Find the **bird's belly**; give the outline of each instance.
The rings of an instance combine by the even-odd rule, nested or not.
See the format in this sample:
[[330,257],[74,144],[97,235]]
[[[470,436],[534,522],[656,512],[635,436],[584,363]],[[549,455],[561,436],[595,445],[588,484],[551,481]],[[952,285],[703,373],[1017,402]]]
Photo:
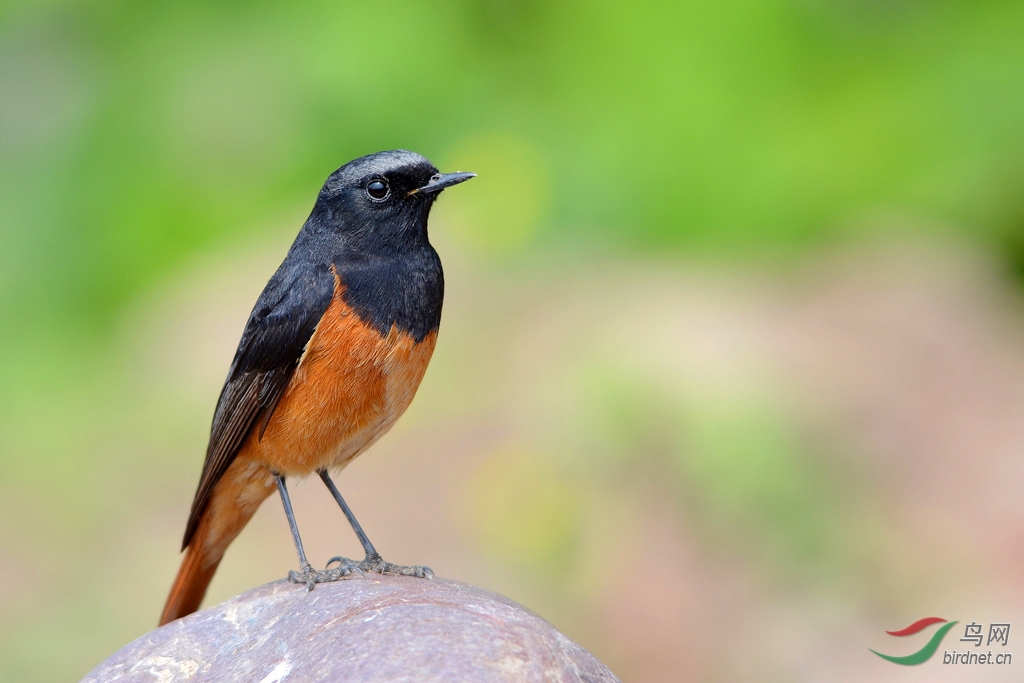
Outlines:
[[436,330],[417,343],[411,335],[394,327],[385,336],[367,325],[336,295],[308,344],[302,359],[260,439],[254,434],[250,436],[250,453],[273,470],[290,476],[304,476],[322,468],[340,468],[371,445],[390,428],[410,404],[424,374],[436,342]]

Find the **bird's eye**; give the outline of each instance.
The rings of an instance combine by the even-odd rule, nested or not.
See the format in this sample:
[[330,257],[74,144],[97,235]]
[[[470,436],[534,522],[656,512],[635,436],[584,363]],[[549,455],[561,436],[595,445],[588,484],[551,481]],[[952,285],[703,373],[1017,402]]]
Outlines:
[[378,179],[368,183],[366,187],[366,194],[373,200],[378,201],[382,200],[388,196],[390,188],[386,182]]

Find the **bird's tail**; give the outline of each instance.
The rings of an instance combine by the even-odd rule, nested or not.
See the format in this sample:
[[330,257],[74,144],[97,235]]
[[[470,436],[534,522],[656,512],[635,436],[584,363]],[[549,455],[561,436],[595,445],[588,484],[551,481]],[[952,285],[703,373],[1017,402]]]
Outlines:
[[215,491],[188,546],[164,608],[160,621],[161,626],[169,622],[195,612],[198,608],[229,544],[234,540],[255,513],[261,503],[273,491],[272,484],[267,484],[262,478],[232,477],[230,471]]
[[198,609],[223,555],[207,559],[200,538],[196,538],[188,547],[166,602],[159,624],[161,626],[194,612]]

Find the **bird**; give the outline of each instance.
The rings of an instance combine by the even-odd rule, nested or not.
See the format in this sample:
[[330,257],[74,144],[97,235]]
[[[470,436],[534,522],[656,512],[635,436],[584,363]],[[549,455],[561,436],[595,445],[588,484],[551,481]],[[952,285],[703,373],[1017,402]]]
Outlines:
[[[299,567],[288,578],[312,591],[315,585],[365,571],[431,578],[428,567],[395,565],[384,561],[362,529],[328,472],[337,472],[386,433],[409,406],[424,375],[436,343],[445,292],[441,260],[429,241],[427,226],[431,208],[442,191],[476,176],[468,172],[442,174],[427,158],[407,150],[391,150],[356,158],[330,173],[285,258],[260,295],[249,316],[217,402],[201,477],[193,500],[182,543],[184,555],[160,619],[160,626],[196,611],[227,549],[259,507],[275,490],[279,493],[298,555]],[[324,570],[315,571],[306,558],[285,480],[315,474],[322,479],[357,535],[366,555],[360,563],[335,556]]]

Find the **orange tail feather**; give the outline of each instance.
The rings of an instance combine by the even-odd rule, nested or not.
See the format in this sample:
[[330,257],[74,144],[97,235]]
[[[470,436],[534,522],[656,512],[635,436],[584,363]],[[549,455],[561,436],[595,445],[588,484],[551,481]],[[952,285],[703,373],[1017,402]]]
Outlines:
[[164,608],[159,624],[160,626],[197,611],[222,557],[218,557],[204,563],[202,539],[196,539],[187,549]]
[[274,489],[273,479],[265,469],[253,470],[239,457],[218,484],[189,543],[160,620],[160,626],[194,612],[199,608],[208,587],[227,548],[253,516],[261,503]]

